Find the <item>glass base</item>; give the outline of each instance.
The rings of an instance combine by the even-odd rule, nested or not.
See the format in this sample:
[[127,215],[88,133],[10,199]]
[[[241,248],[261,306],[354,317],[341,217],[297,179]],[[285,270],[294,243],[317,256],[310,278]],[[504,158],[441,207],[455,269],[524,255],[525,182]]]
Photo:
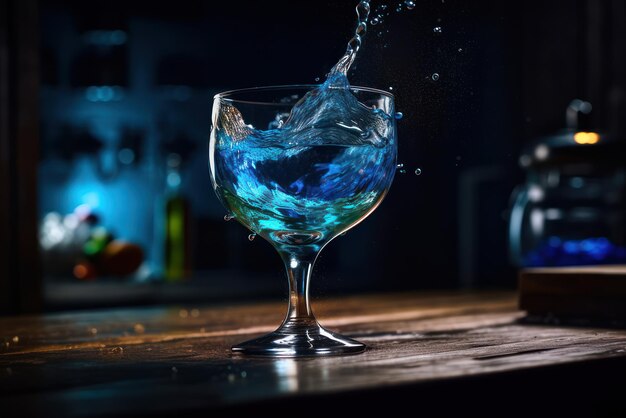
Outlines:
[[364,352],[366,348],[365,344],[359,342],[327,330],[314,321],[291,320],[286,322],[277,330],[261,337],[238,344],[232,347],[232,352],[246,355],[280,357],[326,356],[352,354],[356,354]]

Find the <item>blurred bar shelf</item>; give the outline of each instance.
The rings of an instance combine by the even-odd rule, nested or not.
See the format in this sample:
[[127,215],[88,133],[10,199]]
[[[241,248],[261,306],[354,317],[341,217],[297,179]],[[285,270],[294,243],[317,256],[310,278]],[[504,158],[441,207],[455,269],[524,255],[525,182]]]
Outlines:
[[230,300],[257,300],[277,297],[286,291],[281,286],[285,286],[281,271],[274,274],[257,274],[253,281],[249,275],[235,270],[215,270],[204,273],[198,273],[192,277],[178,282],[169,282],[154,279],[139,281],[131,279],[101,278],[91,281],[81,281],[70,278],[52,278],[44,281],[44,297],[46,308],[51,311],[78,309],[92,309],[96,308],[181,303],[193,303],[200,304]]
[[530,325],[521,321],[525,314],[517,308],[516,293],[419,293],[364,295],[315,301],[314,308],[323,325],[364,342],[370,348],[359,356],[267,359],[232,355],[230,345],[272,330],[285,313],[284,302],[193,305],[102,310],[34,316],[0,318],[0,399],[4,418],[15,416],[65,416],[69,417],[118,416],[242,416],[317,415],[324,411],[369,415],[383,406],[392,412],[409,411],[430,416],[625,416],[626,330],[618,328],[566,327],[554,324]]

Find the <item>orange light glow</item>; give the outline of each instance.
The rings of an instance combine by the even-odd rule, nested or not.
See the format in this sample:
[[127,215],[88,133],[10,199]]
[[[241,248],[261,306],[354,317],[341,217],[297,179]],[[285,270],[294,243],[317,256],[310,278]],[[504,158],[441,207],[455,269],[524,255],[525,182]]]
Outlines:
[[95,272],[94,268],[89,262],[83,261],[75,265],[73,269],[73,273],[76,278],[80,280],[86,280],[95,278]]
[[79,279],[84,279],[87,277],[88,273],[88,269],[83,265],[79,264],[74,267],[73,272],[75,277]]
[[577,132],[574,136],[574,141],[578,144],[596,144],[600,139],[600,135],[594,132]]

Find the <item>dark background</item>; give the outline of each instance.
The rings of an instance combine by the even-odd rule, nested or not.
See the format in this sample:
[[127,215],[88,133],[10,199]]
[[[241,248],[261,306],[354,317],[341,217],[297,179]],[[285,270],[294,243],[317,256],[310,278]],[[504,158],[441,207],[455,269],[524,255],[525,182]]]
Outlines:
[[[95,196],[103,222],[120,236],[140,243],[147,255],[147,282],[158,282],[163,244],[156,227],[162,220],[159,203],[163,196],[167,144],[187,142],[189,153],[182,170],[183,191],[191,203],[193,274],[187,285],[210,284],[202,297],[217,299],[278,296],[285,286],[279,259],[270,246],[259,239],[250,243],[242,226],[222,221],[224,212],[210,187],[206,164],[212,95],[222,90],[254,86],[313,82],[324,75],[341,56],[355,26],[354,1],[174,1],[133,2],[113,1],[75,2],[44,0],[31,3],[32,13],[12,1],[2,3],[7,14],[24,18],[3,23],[6,44],[17,52],[26,45],[37,53],[32,66],[40,82],[37,86],[39,133],[30,135],[37,144],[37,219],[25,219],[26,224],[38,223],[50,210],[65,213]],[[521,2],[428,0],[400,13],[391,12],[382,25],[371,26],[350,78],[353,84],[392,90],[404,118],[399,123],[399,157],[408,173],[398,175],[386,200],[365,222],[330,244],[319,259],[312,287],[316,296],[345,292],[492,287],[515,287],[515,270],[507,256],[507,213],[511,191],[524,177],[516,162],[524,144],[540,135],[552,133],[563,127],[565,108],[574,97],[591,101],[594,107],[588,128],[619,133],[623,118],[626,69],[626,7],[623,1],[563,0]],[[141,160],[112,179],[103,179],[79,156],[63,159],[58,149],[76,149],[80,132],[87,131],[113,149],[129,130],[139,132]],[[85,46],[85,35],[100,30],[124,32],[125,41],[105,52]],[[122,96],[105,103],[88,99],[90,86],[116,86]],[[79,290],[73,297],[43,303],[53,309],[88,305]],[[19,265],[6,275],[18,280],[25,275]],[[34,41],[20,31],[20,24],[38,34]],[[135,282],[116,282],[116,293]],[[7,179],[20,174],[19,165],[7,174]],[[153,299],[129,299],[131,304]],[[8,56],[20,62],[18,52]],[[398,2],[386,2],[392,10]],[[422,175],[412,174],[419,166]]]

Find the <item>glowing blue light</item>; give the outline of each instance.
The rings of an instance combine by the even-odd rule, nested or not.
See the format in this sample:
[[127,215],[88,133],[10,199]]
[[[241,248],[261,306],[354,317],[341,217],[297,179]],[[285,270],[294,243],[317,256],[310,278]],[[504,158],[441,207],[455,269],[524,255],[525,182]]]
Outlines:
[[135,154],[133,150],[128,148],[124,148],[118,151],[118,158],[121,163],[127,165],[128,165],[132,164],[135,159]]
[[626,259],[626,248],[613,244],[607,237],[595,237],[578,240],[570,240],[562,241],[557,237],[552,237],[546,242],[524,256],[524,267],[584,265],[623,263]]
[[167,176],[167,185],[173,188],[178,187],[181,183],[181,178],[179,173],[175,172],[169,172]]
[[88,101],[93,102],[104,102],[119,101],[124,98],[124,89],[119,86],[89,86],[85,91],[85,97]]
[[98,193],[96,192],[88,192],[81,197],[81,200],[83,204],[87,205],[93,209],[95,209],[99,208],[100,204],[100,197]]

